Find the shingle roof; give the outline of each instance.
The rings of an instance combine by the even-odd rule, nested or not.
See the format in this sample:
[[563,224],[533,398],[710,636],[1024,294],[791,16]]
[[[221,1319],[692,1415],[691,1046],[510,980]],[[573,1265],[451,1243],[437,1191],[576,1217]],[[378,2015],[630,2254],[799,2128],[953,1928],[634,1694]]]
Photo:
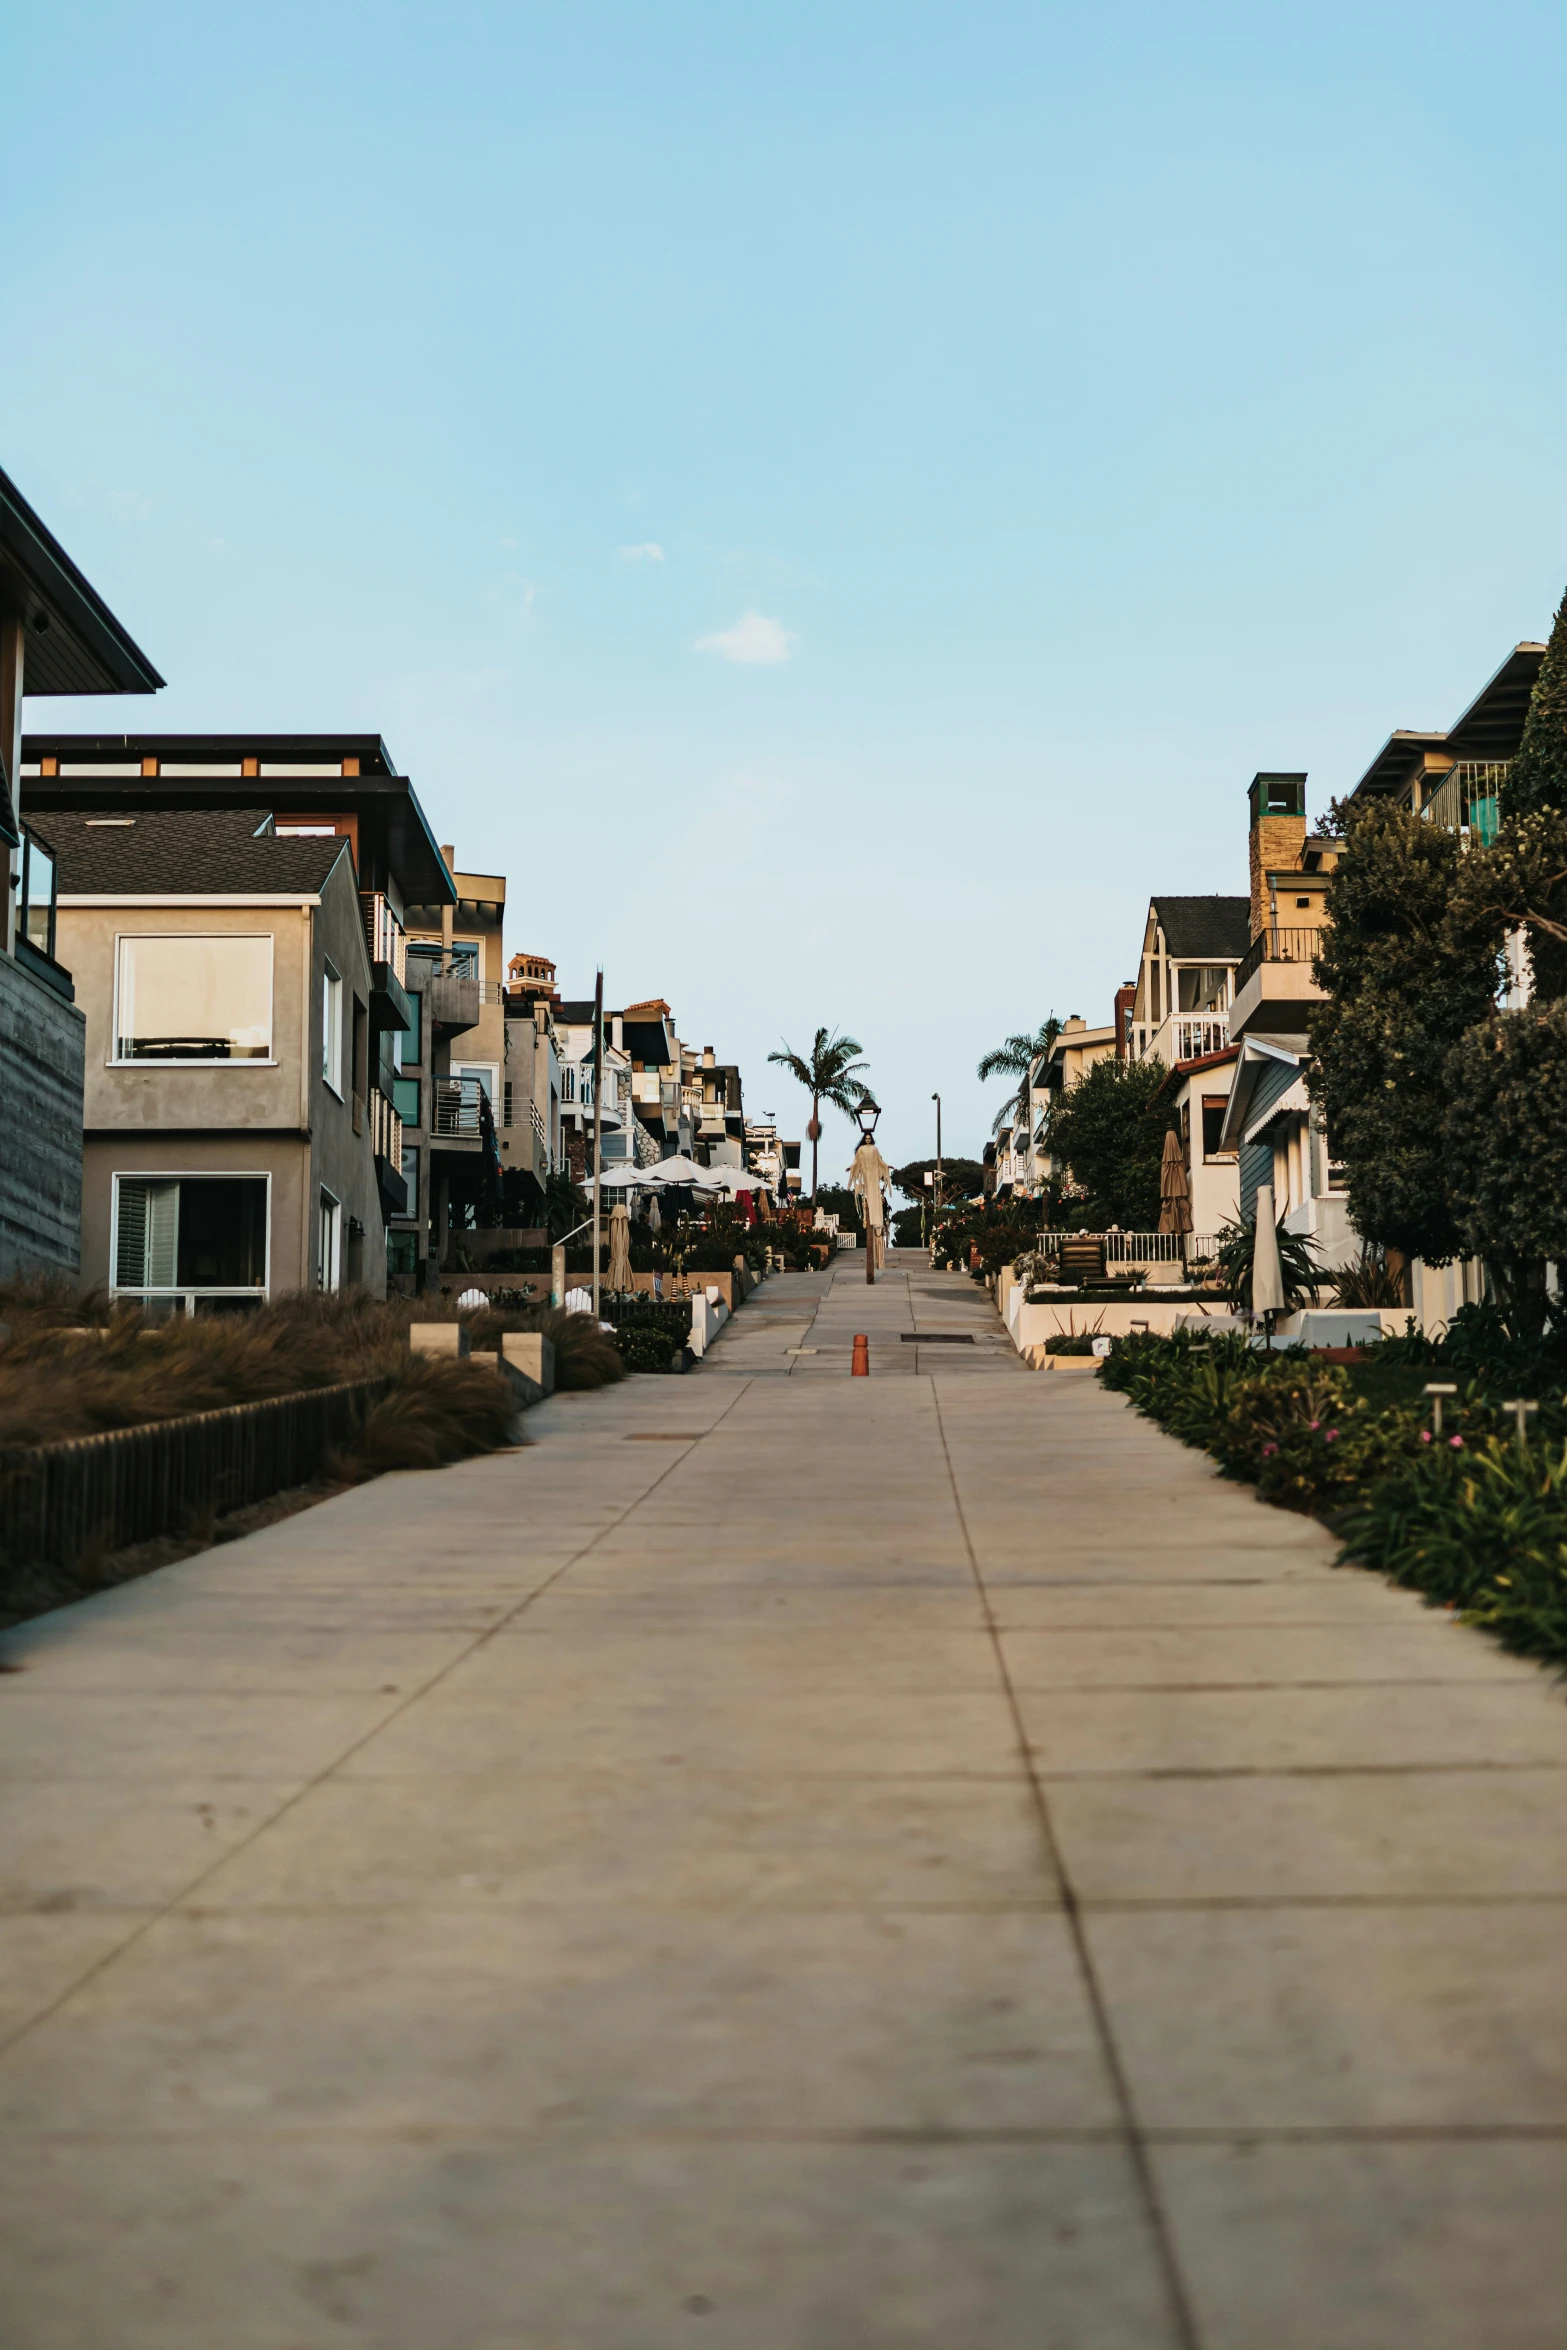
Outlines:
[[220,809],[137,810],[131,820],[106,821],[85,812],[52,810],[28,821],[55,854],[58,890],[61,896],[314,894],[349,844],[342,838],[279,837],[256,829],[270,818],[268,810]]
[[1169,955],[1179,959],[1208,959],[1218,962],[1243,957],[1250,943],[1250,902],[1248,896],[1155,897],[1151,902],[1164,932]]

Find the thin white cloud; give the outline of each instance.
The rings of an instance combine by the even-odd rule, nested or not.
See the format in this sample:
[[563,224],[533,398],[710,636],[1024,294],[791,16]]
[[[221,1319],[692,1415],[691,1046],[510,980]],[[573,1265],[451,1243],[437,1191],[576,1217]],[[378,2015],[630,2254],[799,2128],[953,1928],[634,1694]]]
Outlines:
[[746,665],[770,665],[786,662],[799,640],[797,633],[788,630],[778,621],[753,611],[745,614],[729,629],[696,639],[696,649],[719,654],[729,662]]
[[620,552],[622,559],[629,562],[646,562],[661,563],[665,561],[665,552],[658,542],[644,542],[621,547]]

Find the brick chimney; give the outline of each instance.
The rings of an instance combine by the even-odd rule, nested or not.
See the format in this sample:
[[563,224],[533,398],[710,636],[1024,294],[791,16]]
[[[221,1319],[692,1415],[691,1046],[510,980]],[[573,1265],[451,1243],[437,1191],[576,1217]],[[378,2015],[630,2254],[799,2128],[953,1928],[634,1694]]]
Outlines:
[[1249,789],[1250,936],[1255,940],[1271,919],[1266,875],[1270,871],[1300,869],[1306,834],[1305,793],[1306,773],[1257,773]]
[[1130,1051],[1129,1034],[1130,1022],[1136,995],[1136,981],[1128,981],[1116,990],[1114,1000],[1115,1056],[1118,1061],[1127,1061]]

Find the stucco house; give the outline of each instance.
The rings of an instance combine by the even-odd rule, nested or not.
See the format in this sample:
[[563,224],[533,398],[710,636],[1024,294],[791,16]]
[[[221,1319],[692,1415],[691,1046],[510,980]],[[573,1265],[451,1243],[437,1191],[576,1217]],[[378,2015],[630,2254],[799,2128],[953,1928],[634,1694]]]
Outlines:
[[384,1293],[386,1252],[380,1183],[366,1103],[376,1045],[370,1015],[373,977],[351,845],[345,837],[280,835],[267,808],[135,810],[53,810],[37,820],[56,861],[60,952],[69,958],[85,1023],[86,1064],[81,1283],[154,1310],[233,1311],[288,1291],[356,1284]]

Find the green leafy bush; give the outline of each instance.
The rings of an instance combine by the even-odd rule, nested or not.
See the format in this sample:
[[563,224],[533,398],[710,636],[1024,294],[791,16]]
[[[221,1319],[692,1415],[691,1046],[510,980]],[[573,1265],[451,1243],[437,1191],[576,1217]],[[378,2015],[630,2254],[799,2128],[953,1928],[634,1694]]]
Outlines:
[[616,1339],[625,1372],[667,1373],[679,1366],[683,1359],[684,1340],[659,1327],[643,1323],[629,1324],[617,1332]]
[[[1433,1435],[1422,1373],[1461,1367],[1426,1339],[1417,1341],[1436,1360],[1410,1361],[1418,1333],[1374,1349],[1363,1366],[1329,1365],[1300,1348],[1260,1355],[1240,1335],[1154,1337],[1142,1334],[1115,1342],[1102,1378],[1179,1439],[1210,1451],[1228,1476],[1254,1483],[1264,1499],[1325,1516],[1343,1538],[1345,1556],[1459,1608],[1519,1649],[1567,1663],[1567,1392],[1541,1394],[1528,1445],[1520,1448],[1505,1401],[1516,1393],[1512,1342],[1467,1378],[1456,1376],[1440,1437]],[[1459,1335],[1457,1353],[1478,1364],[1484,1339],[1501,1325],[1477,1309]]]
[[1432,1446],[1428,1457],[1376,1486],[1340,1525],[1347,1556],[1464,1613],[1468,1620],[1493,1632],[1511,1649],[1567,1663],[1567,1443],[1534,1441],[1522,1449],[1512,1437],[1495,1436],[1465,1447]]

